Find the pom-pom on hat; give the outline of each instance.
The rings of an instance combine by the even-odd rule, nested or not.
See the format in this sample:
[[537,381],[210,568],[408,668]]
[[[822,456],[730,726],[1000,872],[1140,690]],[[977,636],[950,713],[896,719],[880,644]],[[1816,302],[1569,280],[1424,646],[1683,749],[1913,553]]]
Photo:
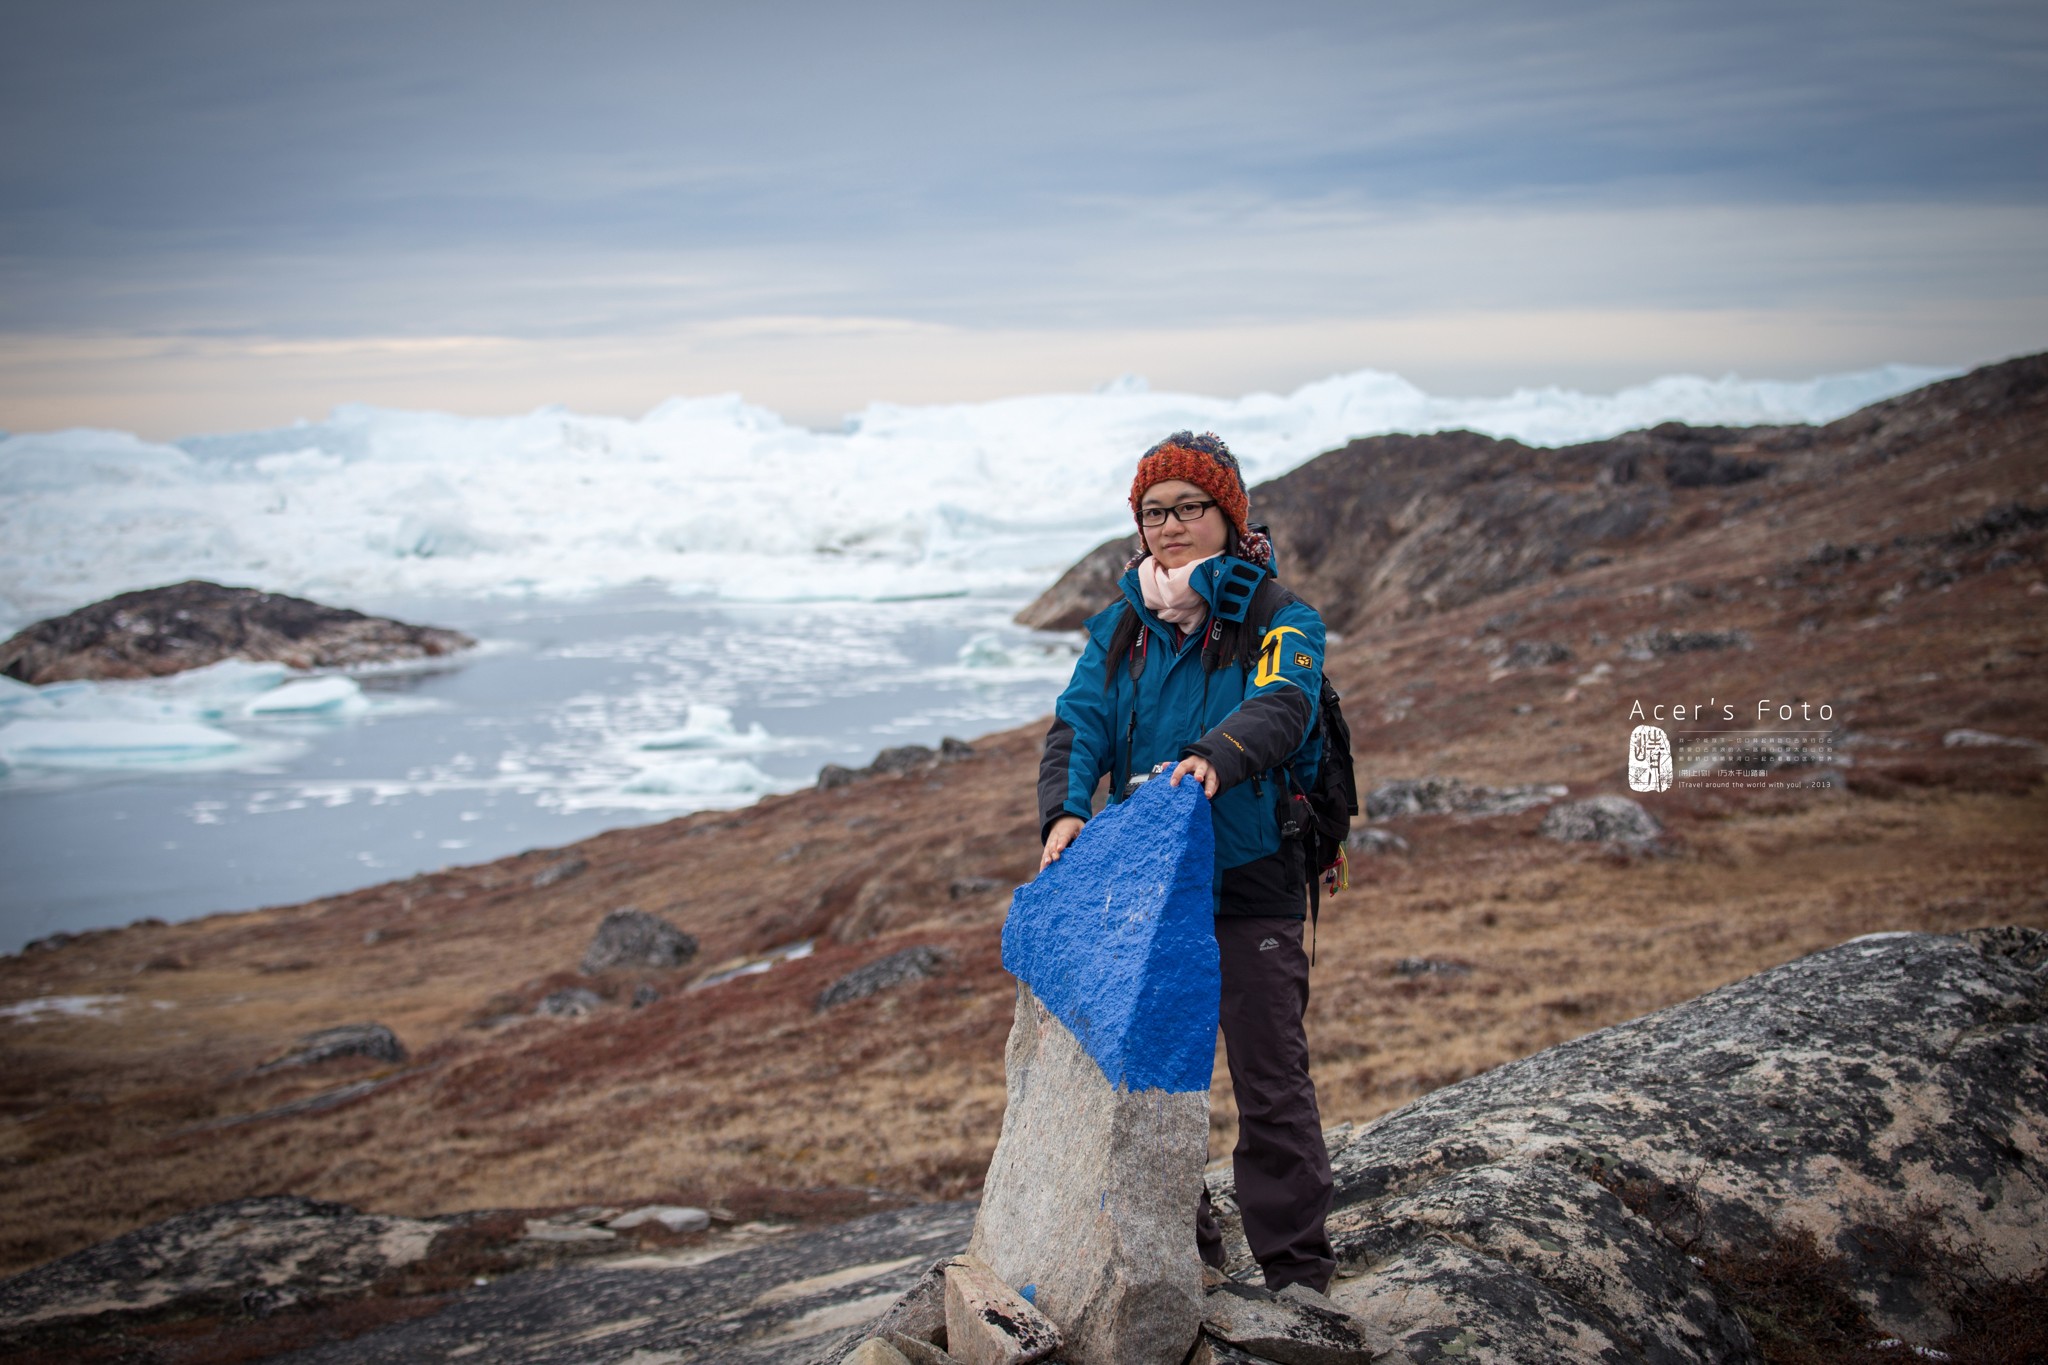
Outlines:
[[1210,432],[1197,436],[1186,430],[1177,432],[1147,451],[1140,461],[1128,498],[1135,518],[1145,491],[1161,482],[1178,479],[1195,485],[1214,497],[1236,531],[1242,533],[1248,524],[1249,504],[1238,461],[1221,438]]

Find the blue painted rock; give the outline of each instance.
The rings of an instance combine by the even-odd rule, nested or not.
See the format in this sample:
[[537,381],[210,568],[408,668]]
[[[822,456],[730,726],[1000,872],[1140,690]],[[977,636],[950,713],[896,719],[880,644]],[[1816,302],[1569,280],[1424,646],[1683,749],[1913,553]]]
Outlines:
[[1006,1053],[1008,1103],[970,1248],[1011,1286],[1036,1285],[1035,1304],[1064,1334],[1061,1358],[1077,1365],[1177,1365],[1194,1342],[1202,1316],[1201,1267],[1195,1250],[1194,1221],[1207,1151],[1207,1100],[1217,1025],[1219,981],[1212,915],[1213,842],[1207,801],[1195,783],[1155,780],[1090,821],[1060,860],[1015,894],[1004,931],[1004,963],[1019,980],[1015,1018]]

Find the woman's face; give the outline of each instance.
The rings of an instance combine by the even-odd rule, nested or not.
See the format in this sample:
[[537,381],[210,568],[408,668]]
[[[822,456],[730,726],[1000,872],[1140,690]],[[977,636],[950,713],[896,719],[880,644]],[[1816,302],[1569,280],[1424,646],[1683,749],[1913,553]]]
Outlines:
[[[1173,570],[1222,552],[1229,536],[1229,521],[1219,506],[1210,505],[1196,521],[1181,521],[1169,513],[1163,525],[1156,527],[1139,526],[1146,546],[1164,569]],[[1170,479],[1145,490],[1140,500],[1140,509],[1150,507],[1171,508],[1180,504],[1211,501],[1210,495],[1194,484]]]

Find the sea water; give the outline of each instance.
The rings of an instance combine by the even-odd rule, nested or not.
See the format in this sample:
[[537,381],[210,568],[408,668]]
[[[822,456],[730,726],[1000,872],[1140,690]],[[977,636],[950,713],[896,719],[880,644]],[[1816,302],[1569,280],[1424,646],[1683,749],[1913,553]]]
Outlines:
[[[981,596],[886,602],[739,603],[641,585],[563,601],[385,599],[378,612],[471,633],[480,648],[418,665],[312,675],[236,662],[157,682],[12,688],[14,747],[0,785],[0,952],[55,932],[290,903],[454,864],[474,863],[812,784],[823,763],[863,766],[883,747],[982,735],[1046,713],[1077,657],[1079,636],[1026,631],[1008,621],[1023,599]],[[52,693],[47,707],[23,716],[22,694]]]
[[1395,375],[1367,370],[1231,400],[1116,383],[1098,392],[919,407],[874,403],[833,432],[808,431],[730,395],[669,400],[636,420],[547,409],[496,419],[344,406],[320,422],[154,443],[124,432],[81,430],[0,436],[0,636],[117,593],[199,577],[475,634],[478,650],[422,666],[302,677],[278,665],[231,661],[163,680],[0,687],[0,951],[55,931],[293,902],[453,863],[473,862],[808,784],[822,763],[863,764],[884,745],[976,736],[1044,713],[1073,664],[1075,640],[1034,638],[1008,618],[1079,555],[1129,526],[1125,500],[1136,454],[1177,427],[1224,433],[1253,485],[1357,436],[1463,428],[1538,444],[1568,444],[1676,418],[1696,423],[1821,422],[1943,375],[1925,367],[1893,366],[1793,383],[1673,376],[1603,396],[1543,387],[1490,398],[1436,398]]

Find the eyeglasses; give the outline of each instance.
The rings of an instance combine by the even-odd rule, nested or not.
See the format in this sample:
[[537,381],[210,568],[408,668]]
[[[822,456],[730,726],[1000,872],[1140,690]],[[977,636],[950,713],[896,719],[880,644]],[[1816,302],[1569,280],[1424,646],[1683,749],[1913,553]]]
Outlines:
[[1217,500],[1212,499],[1178,504],[1169,509],[1164,507],[1148,506],[1139,509],[1138,518],[1141,524],[1148,527],[1157,527],[1164,524],[1169,510],[1180,522],[1189,522],[1197,520],[1204,516],[1207,509],[1217,505]]

